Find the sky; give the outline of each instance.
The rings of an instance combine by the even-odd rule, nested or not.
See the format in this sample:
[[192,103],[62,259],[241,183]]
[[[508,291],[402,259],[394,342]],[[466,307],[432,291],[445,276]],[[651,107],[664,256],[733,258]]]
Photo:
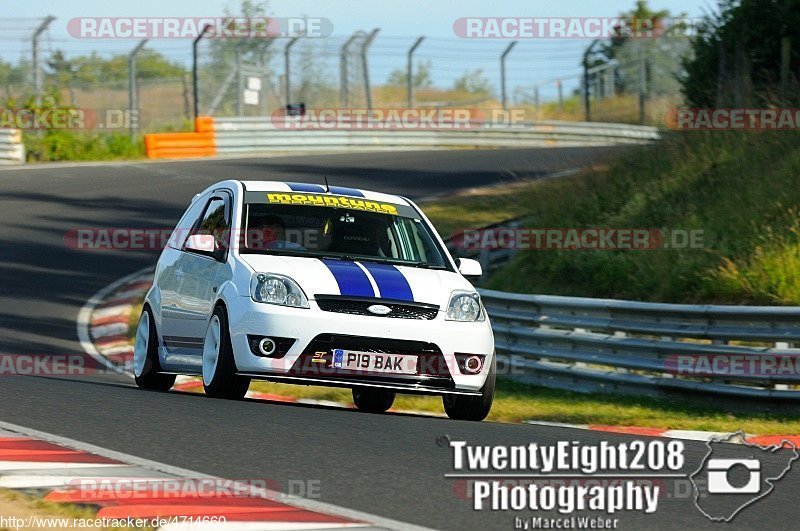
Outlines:
[[[327,45],[328,67],[333,73],[336,61],[335,51],[343,40],[357,30],[381,29],[370,52],[370,71],[376,83],[384,82],[391,72],[405,65],[405,52],[418,36],[425,35],[428,40],[418,49],[417,59],[431,61],[436,85],[449,84],[464,71],[480,68],[495,77],[499,57],[508,40],[462,40],[454,34],[453,22],[460,17],[612,17],[633,7],[634,0],[310,0],[268,0],[268,12],[275,17],[317,17],[329,19],[333,25],[333,34]],[[136,46],[136,40],[91,41],[72,37],[67,30],[68,20],[78,17],[195,17],[218,16],[227,12],[238,12],[239,0],[137,0],[133,2],[106,0],[4,0],[3,15],[0,19],[0,59],[15,61],[21,55],[30,56],[30,33],[37,22],[32,18],[53,15],[56,19],[42,38],[43,57],[56,49],[63,49],[68,56],[96,51],[102,53],[124,53]],[[570,39],[541,41],[522,40],[509,57],[509,87],[527,87],[556,78],[577,78],[582,51],[589,41]],[[697,17],[713,8],[709,0],[650,0],[650,7]],[[190,40],[150,40],[149,47],[187,64],[192,56]]]

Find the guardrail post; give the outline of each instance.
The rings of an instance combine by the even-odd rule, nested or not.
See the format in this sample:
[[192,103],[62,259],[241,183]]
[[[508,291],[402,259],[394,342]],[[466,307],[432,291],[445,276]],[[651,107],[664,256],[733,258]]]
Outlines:
[[290,63],[290,51],[292,46],[298,41],[300,37],[293,37],[287,44],[284,50],[285,68],[285,91],[286,105],[291,104],[291,85],[290,74],[291,70]]
[[236,91],[236,97],[235,101],[236,107],[236,112],[237,116],[244,116],[244,103],[243,99],[244,83],[242,48],[248,41],[247,40],[243,40],[237,43],[234,50],[235,54],[236,84],[235,83]]
[[198,55],[197,51],[199,42],[211,27],[211,24],[206,24],[203,28],[200,33],[193,41],[192,49],[193,59],[192,71],[193,87],[193,108],[194,120],[199,116],[199,95],[198,72]]
[[639,63],[639,123],[644,125],[646,117],[645,105],[648,87],[647,86],[647,61],[644,49],[643,43],[639,43],[638,57]]
[[506,74],[505,61],[507,56],[515,46],[517,43],[517,41],[512,41],[506,48],[501,55],[500,60],[501,88],[501,101],[503,110],[507,110],[506,85]]
[[340,49],[340,104],[343,109],[349,106],[348,58],[349,47],[353,42],[363,32],[356,32],[350,36]]
[[557,82],[558,98],[558,105],[559,111],[563,111],[564,107],[563,90],[562,80],[558,80]]
[[266,41],[259,52],[259,68],[261,72],[261,76],[263,87],[262,97],[261,100],[262,114],[266,116],[269,112],[268,93],[272,85],[269,73],[269,65],[268,50],[275,41],[275,37]]
[[407,60],[407,108],[413,108],[414,104],[414,93],[413,70],[413,62],[412,57],[414,52],[419,46],[425,38],[424,36],[420,36],[408,51]]
[[32,69],[34,89],[35,107],[38,109],[41,105],[41,71],[39,61],[39,39],[41,35],[55,18],[54,16],[47,16],[34,32],[32,39]]
[[584,78],[584,93],[585,115],[585,122],[591,122],[590,84],[589,61],[589,56],[593,51],[594,46],[600,41],[595,39],[587,48],[583,55]]
[[380,30],[379,28],[375,28],[366,38],[362,44],[361,50],[362,73],[364,82],[366,101],[366,106],[368,110],[372,110],[372,99],[370,82],[367,55],[368,50],[377,34]]
[[143,39],[130,53],[128,57],[128,65],[129,91],[128,95],[129,103],[129,114],[128,119],[129,123],[130,139],[134,140],[136,130],[138,127],[138,117],[134,118],[137,111],[138,100],[136,90],[136,56],[139,52],[147,43],[149,39]]

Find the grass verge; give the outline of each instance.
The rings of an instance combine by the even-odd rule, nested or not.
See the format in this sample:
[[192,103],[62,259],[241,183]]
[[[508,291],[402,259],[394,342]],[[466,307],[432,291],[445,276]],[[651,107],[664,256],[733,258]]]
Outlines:
[[[705,406],[685,400],[671,400],[602,394],[582,394],[522,384],[499,378],[494,404],[488,419],[503,422],[515,422],[533,420],[579,424],[588,424],[731,432],[741,429],[750,434],[763,435],[784,435],[800,433],[800,419],[780,413],[752,413],[729,411],[717,406]],[[251,390],[285,396],[351,403],[351,394],[348,389],[280,384],[267,382],[252,382]],[[395,410],[443,413],[441,398],[411,395],[398,395],[394,405]]]
[[[64,522],[63,519],[83,521],[90,521],[95,519],[97,514],[96,507],[48,502],[37,496],[28,493],[7,489],[0,489],[0,515],[7,517],[15,517],[23,520],[25,526],[28,518],[39,520],[39,526],[27,527],[21,527],[25,529],[67,528],[73,529],[73,522]],[[122,527],[93,527],[97,529],[127,530],[134,528]],[[152,527],[138,528],[138,531],[151,531]],[[42,520],[48,520],[54,525],[46,525]]]
[[800,189],[796,184],[800,168],[800,134],[795,132],[765,133],[699,132],[667,135],[659,144],[628,151],[604,169],[585,172],[577,176],[540,182],[532,181],[501,189],[434,200],[423,207],[444,235],[511,217],[524,217],[523,226],[533,228],[635,228],[702,231],[702,246],[696,248],[645,250],[545,250],[520,252],[508,265],[488,278],[487,287],[515,292],[694,303],[768,304],[789,305],[800,304]]
[[28,162],[63,161],[94,161],[140,159],[145,156],[144,143],[142,137],[132,141],[127,133],[114,132],[110,133],[97,133],[81,131],[61,130],[50,129],[39,134],[26,132],[23,136]]

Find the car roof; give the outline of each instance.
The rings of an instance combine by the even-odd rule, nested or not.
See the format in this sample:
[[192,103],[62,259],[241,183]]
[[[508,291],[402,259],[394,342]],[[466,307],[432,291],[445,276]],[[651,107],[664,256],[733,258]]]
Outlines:
[[331,184],[328,189],[325,184],[275,181],[240,181],[245,191],[266,192],[322,193],[329,193],[337,195],[363,198],[375,201],[379,201],[403,205],[410,205],[408,200],[400,196],[367,190],[338,186]]

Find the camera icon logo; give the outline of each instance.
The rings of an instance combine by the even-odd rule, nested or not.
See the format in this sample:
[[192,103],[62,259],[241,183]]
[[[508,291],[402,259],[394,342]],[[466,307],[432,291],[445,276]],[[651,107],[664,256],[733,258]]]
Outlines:
[[730,522],[739,512],[764,498],[778,486],[783,489],[788,488],[780,482],[790,471],[794,462],[800,459],[798,448],[793,442],[782,440],[775,444],[763,446],[747,440],[747,435],[742,431],[722,436],[714,436],[706,441],[707,452],[695,472],[689,475],[694,491],[694,504],[709,520],[721,522]]
[[[709,459],[707,466],[707,489],[710,494],[755,494],[760,491],[761,481],[761,466],[759,461],[755,459]],[[743,467],[749,471],[749,479],[742,485],[736,486],[729,480],[729,472],[737,467]]]

